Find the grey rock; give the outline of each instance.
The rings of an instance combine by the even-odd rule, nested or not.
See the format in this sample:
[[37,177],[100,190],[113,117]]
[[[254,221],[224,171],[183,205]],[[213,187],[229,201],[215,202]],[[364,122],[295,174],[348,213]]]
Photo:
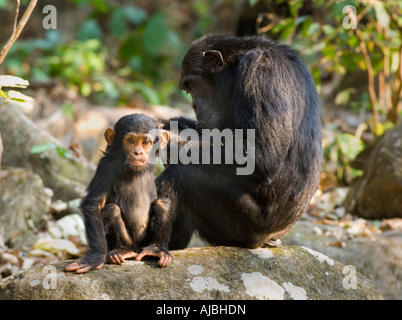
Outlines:
[[351,213],[367,219],[376,219],[398,217],[402,217],[402,123],[391,130],[385,133],[370,150],[369,154],[360,167],[363,169],[364,173],[351,188],[345,203],[346,209]]
[[230,247],[215,247],[195,248],[176,251],[172,251],[173,263],[168,267],[163,269],[157,268],[155,260],[142,262],[129,261],[122,266],[112,265],[105,265],[103,269],[80,275],[64,272],[64,268],[70,261],[25,270],[0,281],[0,299],[150,299],[155,300],[178,299],[275,299],[279,300],[296,299],[383,299],[382,294],[375,283],[358,273],[346,274],[343,265],[317,252],[305,248],[293,246],[285,246],[275,249],[249,249]]
[[37,146],[47,143],[52,143],[56,145],[61,146],[60,142],[45,131],[41,129],[29,119],[14,105],[8,104],[0,109],[0,129],[2,136],[4,148],[2,162],[2,166],[22,167],[30,169],[41,177],[46,187],[51,188],[54,192],[56,199],[61,199],[65,201],[81,197],[84,193],[87,185],[94,173],[95,167],[90,164],[74,158],[70,159],[60,156],[56,149],[49,149],[42,153],[36,154],[31,154],[30,151],[33,146]]
[[[377,284],[383,293],[386,299],[402,299],[402,232],[395,231],[385,232],[367,237],[343,237],[339,239],[342,232],[345,232],[340,227],[324,225],[317,225],[309,221],[298,221],[283,239],[283,243],[291,245],[305,246],[323,253],[345,265],[351,266]],[[342,246],[330,245],[334,243],[342,243]],[[331,234],[334,236],[326,236],[322,233]]]
[[47,207],[48,196],[45,190],[42,180],[37,174],[33,173],[26,169],[18,168],[11,168],[7,170],[0,171],[1,178],[0,197],[0,235],[11,247],[20,248],[24,245],[29,246],[33,244],[36,240],[35,229],[40,223]]

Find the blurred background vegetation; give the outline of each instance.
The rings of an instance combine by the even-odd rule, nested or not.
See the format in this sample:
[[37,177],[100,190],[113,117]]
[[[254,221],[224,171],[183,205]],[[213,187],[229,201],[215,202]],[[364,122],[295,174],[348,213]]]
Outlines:
[[[113,0],[57,0],[53,1],[40,1],[19,39],[12,47],[0,69],[0,74],[18,76],[30,81],[30,88],[24,91],[34,96],[39,87],[49,91],[53,88],[62,86],[67,92],[56,102],[67,116],[73,114],[75,98],[81,97],[93,105],[124,106],[143,108],[149,105],[167,105],[177,108],[188,108],[189,98],[177,89],[181,60],[189,44],[195,39],[207,33],[220,33],[236,35],[260,35],[286,43],[297,49],[312,73],[322,100],[325,163],[323,180],[329,183],[347,184],[361,172],[351,168],[350,163],[363,148],[398,122],[401,114],[402,69],[402,1],[352,0],[348,1],[256,0],[231,1],[191,0],[139,0],[135,1]],[[16,6],[14,0],[0,0],[0,43],[5,43],[11,34]],[[46,30],[41,26],[45,15],[41,10],[49,3],[57,8],[57,30]],[[355,15],[346,9],[349,4],[356,9]],[[28,2],[21,0],[23,11]]]

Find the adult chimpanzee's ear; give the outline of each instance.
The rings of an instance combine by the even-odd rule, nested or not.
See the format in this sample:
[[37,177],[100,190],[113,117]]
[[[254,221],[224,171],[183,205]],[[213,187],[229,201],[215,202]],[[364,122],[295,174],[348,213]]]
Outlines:
[[159,136],[160,142],[160,149],[161,149],[165,148],[168,142],[170,137],[169,138],[169,134],[168,131],[164,130],[161,130],[158,136]]
[[108,145],[111,145],[113,141],[115,134],[115,130],[112,128],[107,128],[104,134],[105,139]]
[[225,63],[222,55],[220,51],[214,50],[208,50],[204,52],[203,51],[203,56],[213,63],[215,65],[220,68],[222,68],[223,67]]

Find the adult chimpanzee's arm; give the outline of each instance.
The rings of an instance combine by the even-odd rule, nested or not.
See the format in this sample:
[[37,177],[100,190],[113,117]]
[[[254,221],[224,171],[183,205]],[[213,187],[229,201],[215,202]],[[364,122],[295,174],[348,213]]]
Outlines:
[[167,130],[171,130],[171,122],[176,120],[177,124],[177,128],[179,132],[185,129],[191,128],[192,129],[196,129],[196,122],[195,120],[183,117],[175,117],[168,120],[164,119],[160,119],[158,120],[159,124],[163,129]]

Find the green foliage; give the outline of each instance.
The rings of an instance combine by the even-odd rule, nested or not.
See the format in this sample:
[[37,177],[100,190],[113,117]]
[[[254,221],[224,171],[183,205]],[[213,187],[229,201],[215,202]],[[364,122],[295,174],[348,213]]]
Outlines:
[[22,88],[26,88],[29,84],[29,82],[28,81],[18,77],[6,75],[7,76],[0,76],[0,87],[9,87]]
[[0,76],[0,107],[9,102],[12,102],[19,105],[24,108],[28,109],[32,108],[33,99],[30,97],[25,95],[20,92],[15,90],[3,91],[2,87],[25,88],[29,85],[28,81],[18,77],[6,75],[2,75],[4,76]]
[[106,13],[109,9],[108,1],[106,0],[72,0],[70,1],[78,5],[76,6],[79,7],[85,7],[90,6],[94,8],[97,12],[102,13]]
[[250,6],[253,7],[258,3],[258,0],[249,0]]
[[[0,8],[4,9],[9,8],[13,8],[15,7],[14,0],[0,0]],[[22,5],[27,5],[29,1],[30,0],[22,0],[20,1]]]
[[124,38],[125,35],[129,29],[131,23],[135,26],[141,25],[148,18],[148,14],[143,10],[131,5],[129,5],[124,7],[118,8],[112,12],[111,16],[109,20],[109,28],[113,35],[118,39]]
[[350,165],[355,158],[364,148],[364,144],[359,137],[348,133],[343,133],[339,132],[337,127],[333,125],[326,125],[324,128],[325,136],[324,134],[323,145],[324,155],[325,161],[323,170],[326,172],[334,172],[335,175],[338,181],[343,181],[348,183],[353,179],[361,175],[362,174],[361,170],[352,169]]
[[91,19],[87,21],[86,21],[80,30],[78,36],[79,41],[84,41],[92,39],[101,39],[102,37],[102,31],[99,25],[95,19]]
[[[367,72],[369,79],[368,87],[369,99],[367,100],[367,95],[361,99],[364,103],[361,108],[370,108],[373,113],[372,131],[375,132],[379,121],[384,121],[398,108],[395,104],[380,98],[385,94],[385,86],[388,86],[389,90],[401,90],[393,84],[399,83],[400,79],[397,71],[400,67],[402,58],[400,52],[402,44],[402,19],[398,13],[402,11],[402,1],[378,1],[346,0],[314,1],[310,3],[314,6],[308,15],[299,16],[300,9],[305,2],[301,0],[290,0],[286,2],[290,13],[290,17],[276,17],[274,26],[269,32],[283,41],[288,42],[302,53],[304,60],[308,63],[316,84],[320,88],[322,73],[327,74],[332,72],[344,74],[351,71],[360,70]],[[352,5],[356,10],[356,28],[351,27],[351,17],[344,10],[346,5]],[[348,104],[348,91],[341,93],[336,102],[341,102]],[[388,116],[379,118],[378,111]],[[375,79],[379,74],[383,75],[382,80]],[[274,0],[278,5],[284,0]],[[389,69],[389,75],[385,74],[385,69]],[[400,95],[398,91],[390,94]],[[352,108],[359,108],[355,103]]]
[[59,77],[67,82],[68,81],[70,85],[78,87],[80,92],[83,96],[88,96],[93,90],[93,86],[97,83],[96,80],[101,81],[103,73],[105,69],[105,63],[102,57],[100,40],[95,39],[91,39],[84,41],[75,41],[69,44],[57,46],[55,51],[55,55],[49,58],[46,57],[41,60],[41,67],[48,71],[47,74],[51,77]]
[[35,154],[42,153],[46,152],[47,150],[54,149],[57,151],[60,156],[65,158],[69,159],[73,158],[73,155],[71,151],[63,147],[61,147],[53,143],[44,143],[42,144],[37,146],[33,146],[30,151],[31,154]]
[[[129,103],[134,98],[142,97],[145,102],[153,104],[171,104],[173,98],[181,96],[176,84],[172,84],[172,75],[178,72],[180,60],[184,53],[185,47],[176,32],[167,25],[165,13],[157,11],[150,15],[142,9],[132,4],[119,5],[103,0],[70,0],[79,10],[84,9],[89,11],[88,17],[77,30],[73,40],[65,40],[58,30],[48,30],[44,39],[32,39],[25,41],[19,41],[11,48],[9,58],[5,61],[4,66],[7,73],[27,78],[34,82],[47,82],[54,78],[59,79],[70,88],[74,89],[84,96],[103,103]],[[4,5],[9,4],[5,0]]]
[[74,107],[72,103],[70,102],[66,102],[61,106],[61,110],[67,117],[72,118],[73,118],[74,114]]

